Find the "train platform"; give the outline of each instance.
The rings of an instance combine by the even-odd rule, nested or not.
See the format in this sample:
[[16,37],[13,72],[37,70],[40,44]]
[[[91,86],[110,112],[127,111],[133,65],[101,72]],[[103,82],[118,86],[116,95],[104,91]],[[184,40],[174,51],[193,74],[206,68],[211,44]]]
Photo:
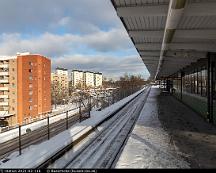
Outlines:
[[185,105],[170,95],[162,92],[158,87],[152,87],[148,97],[139,117],[131,133],[116,163],[115,168],[216,168],[216,127],[208,123],[200,116]]

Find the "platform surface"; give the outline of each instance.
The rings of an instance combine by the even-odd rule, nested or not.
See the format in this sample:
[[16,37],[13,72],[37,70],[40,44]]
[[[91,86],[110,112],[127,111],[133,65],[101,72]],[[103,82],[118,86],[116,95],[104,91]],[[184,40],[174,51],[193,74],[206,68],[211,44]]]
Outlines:
[[204,121],[199,115],[167,93],[161,93],[160,88],[152,87],[145,105],[131,133],[115,166],[117,168],[216,168],[216,127]]

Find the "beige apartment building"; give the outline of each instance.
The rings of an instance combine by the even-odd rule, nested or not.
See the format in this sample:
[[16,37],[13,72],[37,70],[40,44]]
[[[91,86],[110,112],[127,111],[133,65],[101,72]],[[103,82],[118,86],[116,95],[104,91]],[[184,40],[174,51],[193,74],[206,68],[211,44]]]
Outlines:
[[51,111],[51,104],[50,81],[51,61],[47,58],[43,56],[34,54],[26,53],[21,54],[17,54],[17,56],[0,56],[0,122],[1,126],[10,126],[27,123],[33,119],[39,117],[39,115],[47,113]]
[[72,69],[71,76],[72,86],[75,88],[84,88],[88,87],[92,88],[94,87],[98,87],[102,86],[102,73],[96,72],[98,73],[96,73],[89,71],[73,70]]
[[57,67],[55,72],[53,73],[51,73],[51,80],[52,84],[55,86],[55,92],[65,92],[65,94],[68,94],[69,87],[69,83],[68,70],[64,68]]
[[84,85],[87,87],[94,87],[95,86],[94,83],[95,85],[94,78],[94,72],[89,71],[85,71],[84,74]]
[[95,84],[94,82],[95,87],[101,87],[102,86],[103,76],[102,78],[102,73],[101,73],[97,72],[99,73],[94,73],[94,80]]
[[71,75],[72,86],[76,88],[82,88],[84,84],[84,72],[79,70],[72,70]]

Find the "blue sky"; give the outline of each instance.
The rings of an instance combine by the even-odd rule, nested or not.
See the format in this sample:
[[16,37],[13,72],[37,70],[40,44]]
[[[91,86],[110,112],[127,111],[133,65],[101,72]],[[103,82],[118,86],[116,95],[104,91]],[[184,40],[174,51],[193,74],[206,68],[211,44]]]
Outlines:
[[0,0],[0,55],[14,55],[18,52],[22,52],[27,51],[33,53],[42,54],[52,59],[52,70],[57,66],[61,66],[70,69],[77,69],[97,71],[102,72],[105,76],[110,77],[117,78],[125,73],[134,74],[141,74],[145,79],[149,76],[148,72],[132,43],[114,9],[110,1],[111,0]]

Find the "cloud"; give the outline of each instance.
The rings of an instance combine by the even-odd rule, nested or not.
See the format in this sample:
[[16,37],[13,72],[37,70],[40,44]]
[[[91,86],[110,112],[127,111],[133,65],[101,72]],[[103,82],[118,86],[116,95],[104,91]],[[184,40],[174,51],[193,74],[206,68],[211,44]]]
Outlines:
[[53,67],[57,66],[57,65],[71,69],[76,68],[86,69],[94,71],[100,71],[107,75],[117,76],[126,72],[142,73],[147,74],[145,67],[139,57],[135,55],[131,56],[127,56],[127,54],[136,54],[136,51],[130,39],[116,13],[110,1],[111,0],[24,0],[1,0],[0,5],[0,35],[0,54],[5,55],[14,55],[18,52],[28,52],[40,54],[52,58]]
[[96,72],[102,72],[105,76],[109,77],[113,77],[117,78],[121,75],[126,74],[124,73],[137,74],[141,74],[144,78],[148,78],[149,74],[145,67],[145,66],[140,58],[136,55],[126,56],[122,58],[104,55],[82,55],[79,54],[75,55],[68,55],[64,57],[57,58],[52,60],[52,66],[53,70],[58,66],[64,67],[70,70],[75,69],[88,70]]
[[58,35],[50,33],[45,33],[37,37],[23,38],[20,34],[16,33],[10,34],[4,34],[0,35],[0,50],[1,54],[13,55],[17,52],[23,52],[28,51],[32,53],[37,53],[52,57],[57,57],[65,55],[69,53],[74,53],[72,52],[80,53],[77,51],[81,51],[86,48],[86,49],[93,50],[101,52],[112,52],[120,50],[124,50],[131,49],[133,46],[128,36],[124,30],[118,29],[113,29],[107,32],[103,31],[98,32],[85,35],[76,35],[70,34]]
[[[65,27],[66,31],[71,32],[92,32],[91,28],[109,29],[121,25],[120,21],[117,16],[114,9],[109,0],[35,0],[31,1],[27,0],[2,0],[0,3],[0,32],[5,33],[5,32],[9,33],[20,32],[18,33],[26,32],[33,33],[50,32],[54,33],[59,26]],[[86,29],[90,26],[90,29]]]

